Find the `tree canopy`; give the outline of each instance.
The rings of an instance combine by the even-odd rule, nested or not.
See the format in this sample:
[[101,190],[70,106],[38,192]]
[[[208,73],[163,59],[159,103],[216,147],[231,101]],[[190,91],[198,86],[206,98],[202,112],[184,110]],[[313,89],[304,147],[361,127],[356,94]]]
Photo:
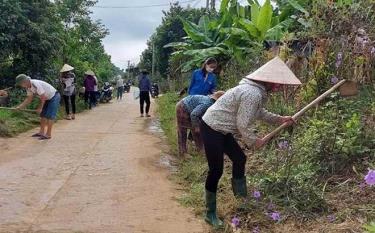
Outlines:
[[80,77],[86,69],[92,69],[96,72],[100,80],[107,80],[121,71],[111,63],[109,55],[105,53],[102,43],[103,38],[108,35],[108,30],[99,21],[95,21],[90,18],[90,12],[89,7],[95,5],[97,1],[87,0],[58,0],[53,2],[48,0],[4,0],[0,2],[0,46],[2,49],[0,52],[0,87],[13,85],[14,81],[14,76],[20,73],[26,73],[35,78],[46,79],[51,81],[57,78],[59,70],[64,63],[68,63],[76,68],[76,72]]

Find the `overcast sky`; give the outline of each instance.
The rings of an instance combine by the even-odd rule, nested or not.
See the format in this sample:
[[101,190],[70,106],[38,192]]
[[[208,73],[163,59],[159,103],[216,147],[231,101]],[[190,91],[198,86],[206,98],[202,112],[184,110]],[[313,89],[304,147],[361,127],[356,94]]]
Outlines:
[[[105,50],[112,56],[112,62],[120,68],[126,68],[128,59],[133,63],[137,63],[142,52],[146,47],[147,40],[152,34],[157,26],[161,23],[162,15],[162,10],[167,10],[170,6],[162,6],[164,7],[136,8],[123,9],[103,8],[92,8],[93,12],[92,18],[96,19],[100,19],[105,26],[109,29],[110,33],[104,41]],[[175,1],[169,0],[99,0],[97,6],[143,6],[161,4],[167,4]],[[205,4],[205,0],[195,0],[189,5],[197,7],[204,6]],[[181,5],[185,7],[189,3],[182,3]],[[185,2],[188,0],[181,0],[178,2]]]

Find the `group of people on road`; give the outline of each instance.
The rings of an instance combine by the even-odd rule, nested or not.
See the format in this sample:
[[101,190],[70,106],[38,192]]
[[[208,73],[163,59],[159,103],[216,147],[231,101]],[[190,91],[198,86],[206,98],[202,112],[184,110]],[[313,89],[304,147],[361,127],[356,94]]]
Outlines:
[[[36,112],[41,116],[40,125],[40,129],[38,133],[32,135],[32,137],[38,138],[41,140],[46,140],[51,139],[53,125],[58,113],[61,97],[60,92],[50,84],[41,80],[33,79],[25,74],[21,74],[16,77],[16,86],[26,89],[27,97],[16,109],[23,109],[32,103],[34,97],[38,97],[40,100]],[[66,63],[60,71],[60,75],[59,79],[61,84],[62,94],[65,106],[66,118],[68,120],[74,120],[76,112],[76,97],[77,93],[76,86],[76,76],[74,73],[74,68]],[[98,89],[98,81],[93,71],[89,70],[85,73],[85,75],[83,86],[85,102],[87,103],[89,109],[96,105],[96,97]]]
[[[41,80],[33,79],[25,74],[21,74],[16,77],[16,86],[23,88],[27,91],[27,98],[15,109],[25,109],[32,101],[36,95],[40,100],[39,105],[35,111],[41,116],[40,124],[40,128],[39,132],[31,136],[44,140],[52,139],[52,128],[58,113],[61,97],[60,92],[50,84]],[[75,120],[76,116],[76,96],[78,93],[76,86],[76,76],[74,72],[74,67],[67,64],[65,64],[60,71],[60,75],[61,93],[64,101],[66,116],[66,120]],[[83,96],[88,109],[96,106],[99,97],[98,80],[95,74],[92,70],[87,70],[84,75],[83,87],[79,91]],[[141,116],[150,117],[150,104],[151,106],[150,94],[156,87],[152,85],[147,71],[143,71],[140,76],[139,81],[139,88],[140,92],[139,96],[140,102],[140,108]],[[120,75],[118,76],[116,81],[117,93],[117,99],[121,101],[124,90],[124,82]],[[109,82],[103,86],[109,86]],[[128,82],[129,87],[130,89],[130,82]],[[157,92],[159,91],[157,86]]]
[[194,71],[188,93],[190,95],[181,100],[176,107],[179,151],[182,156],[186,153],[187,130],[191,130],[198,152],[204,149],[209,168],[205,184],[206,194],[206,215],[205,220],[217,229],[223,226],[223,222],[218,218],[216,210],[217,190],[219,181],[223,173],[224,165],[224,154],[226,154],[232,162],[232,189],[235,196],[241,198],[247,198],[247,185],[245,173],[246,156],[236,138],[240,136],[249,148],[259,149],[268,142],[257,136],[254,129],[255,121],[260,120],[272,124],[280,125],[285,123],[291,126],[294,122],[291,116],[282,116],[269,112],[265,108],[268,94],[279,91],[284,85],[300,85],[301,83],[289,68],[280,58],[276,57],[254,72],[242,79],[237,86],[225,92],[215,92],[217,80],[214,72],[218,65],[214,58],[210,58],[204,63],[202,68]]

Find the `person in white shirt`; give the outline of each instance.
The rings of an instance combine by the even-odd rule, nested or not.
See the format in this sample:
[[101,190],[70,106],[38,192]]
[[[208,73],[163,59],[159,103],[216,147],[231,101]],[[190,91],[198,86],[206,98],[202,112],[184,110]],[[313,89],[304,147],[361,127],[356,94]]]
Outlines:
[[21,74],[16,77],[16,85],[23,88],[27,90],[27,97],[16,109],[23,109],[27,107],[33,100],[34,96],[38,96],[40,99],[40,104],[36,110],[40,115],[41,119],[40,124],[40,132],[31,136],[36,137],[42,140],[46,140],[51,139],[52,135],[52,127],[57,115],[58,110],[60,105],[60,95],[55,88],[51,85],[43,81],[39,80],[32,79],[28,76],[24,74]]
[[76,92],[75,79],[76,77],[74,73],[73,74],[74,67],[71,66],[67,64],[65,64],[60,71],[60,80],[63,87],[63,97],[65,105],[66,115],[66,119],[69,120],[73,120],[75,119],[76,109]]
[[124,89],[124,82],[120,74],[119,76],[118,74],[117,79],[116,85],[117,91],[117,100],[122,100]]

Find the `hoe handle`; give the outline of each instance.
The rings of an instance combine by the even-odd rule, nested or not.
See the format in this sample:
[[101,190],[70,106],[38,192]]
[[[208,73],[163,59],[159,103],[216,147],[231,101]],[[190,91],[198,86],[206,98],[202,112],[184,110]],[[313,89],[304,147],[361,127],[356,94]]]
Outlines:
[[[318,97],[302,109],[298,112],[292,116],[293,120],[295,120],[295,121],[300,118],[303,114],[313,107],[319,103],[329,95],[341,86],[346,82],[346,80],[342,80],[336,84],[324,93]],[[262,139],[268,143],[271,139],[277,135],[284,129],[288,127],[288,123],[285,123],[281,125],[273,131],[265,136],[265,137]]]

